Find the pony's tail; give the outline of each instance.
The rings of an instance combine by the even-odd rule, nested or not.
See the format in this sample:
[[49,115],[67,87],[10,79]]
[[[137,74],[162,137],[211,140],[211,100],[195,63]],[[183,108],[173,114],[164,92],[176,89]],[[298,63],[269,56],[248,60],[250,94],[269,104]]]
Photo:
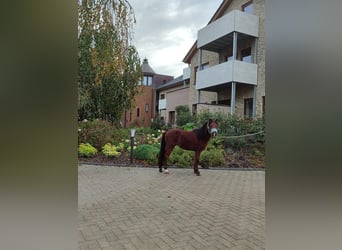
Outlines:
[[163,164],[165,155],[165,150],[166,146],[165,139],[165,131],[162,135],[161,142],[160,150],[159,154],[158,161],[159,168],[161,168]]

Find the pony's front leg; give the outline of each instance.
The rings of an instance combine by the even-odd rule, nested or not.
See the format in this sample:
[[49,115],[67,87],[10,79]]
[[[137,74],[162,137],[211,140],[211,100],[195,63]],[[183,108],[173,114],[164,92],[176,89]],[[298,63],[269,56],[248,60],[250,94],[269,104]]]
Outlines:
[[199,159],[201,151],[195,151],[195,155],[194,166],[194,173],[198,176],[200,176],[200,171],[198,169]]
[[163,165],[164,165],[164,172],[165,174],[169,174],[169,172],[167,168],[167,162],[169,157],[173,150],[175,146],[176,145],[172,145],[168,148],[167,149],[165,153]]

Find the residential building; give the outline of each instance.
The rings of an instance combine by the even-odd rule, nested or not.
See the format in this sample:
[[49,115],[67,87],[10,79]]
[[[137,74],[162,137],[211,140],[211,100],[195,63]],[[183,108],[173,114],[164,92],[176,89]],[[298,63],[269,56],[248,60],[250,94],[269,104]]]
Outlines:
[[180,76],[160,86],[156,89],[157,95],[159,98],[159,103],[158,107],[160,116],[165,122],[171,126],[176,126],[176,113],[175,108],[180,105],[189,105],[190,68],[183,69],[183,75]]
[[143,79],[140,83],[138,87],[139,89],[139,93],[134,100],[134,104],[131,110],[126,110],[123,115],[122,124],[123,127],[130,127],[134,126],[141,127],[149,127],[153,119],[157,114],[158,110],[158,102],[156,94],[156,88],[162,84],[173,79],[172,76],[158,74],[153,70],[149,64],[147,59],[145,58],[141,66],[143,74]]
[[264,36],[265,0],[224,0],[209,22],[208,25],[198,31],[197,40],[182,60],[190,66],[189,108],[195,113],[204,109],[208,109],[213,112],[219,111],[220,112],[234,114],[248,118],[260,117],[264,114],[265,106],[265,59]]

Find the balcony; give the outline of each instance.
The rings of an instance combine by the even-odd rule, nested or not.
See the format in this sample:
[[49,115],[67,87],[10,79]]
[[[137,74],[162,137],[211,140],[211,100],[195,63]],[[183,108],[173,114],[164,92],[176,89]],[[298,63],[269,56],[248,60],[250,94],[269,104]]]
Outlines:
[[232,61],[228,61],[205,69],[197,72],[196,81],[196,90],[207,89],[226,83],[233,82],[245,83],[248,84],[257,85],[257,73],[258,65],[256,64],[234,60]]
[[166,109],[166,99],[161,99],[163,100],[159,100],[159,104],[158,109],[161,110]]
[[[249,36],[258,37],[259,31],[259,17],[254,15],[250,14],[237,10],[233,10],[227,14],[198,31],[197,47],[213,51],[217,51],[223,46],[227,46],[227,42],[231,39],[231,34],[235,31],[241,34],[247,35]],[[215,47],[212,46],[216,43]]]

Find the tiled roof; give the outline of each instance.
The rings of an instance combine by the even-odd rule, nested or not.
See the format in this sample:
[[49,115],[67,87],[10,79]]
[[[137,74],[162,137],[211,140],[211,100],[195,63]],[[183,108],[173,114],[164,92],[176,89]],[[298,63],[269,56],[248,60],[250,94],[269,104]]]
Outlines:
[[180,76],[170,81],[165,83],[165,84],[160,85],[157,89],[159,90],[162,89],[167,88],[178,85],[179,84],[183,84],[183,75]]

